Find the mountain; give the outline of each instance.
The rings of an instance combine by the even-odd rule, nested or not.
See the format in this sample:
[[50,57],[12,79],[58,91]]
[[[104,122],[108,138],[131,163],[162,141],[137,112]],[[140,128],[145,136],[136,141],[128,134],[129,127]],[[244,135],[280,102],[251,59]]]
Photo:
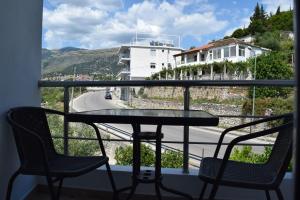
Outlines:
[[118,59],[119,61],[118,52],[118,48],[101,49],[95,50],[90,50],[71,47],[65,47],[65,48],[53,50],[46,49],[42,49],[42,69],[43,75],[47,75],[56,73],[60,73],[66,75],[73,74],[74,68],[76,66],[76,73],[83,74],[90,74],[94,73],[105,74],[112,74],[116,75],[120,70],[122,66],[118,65]]

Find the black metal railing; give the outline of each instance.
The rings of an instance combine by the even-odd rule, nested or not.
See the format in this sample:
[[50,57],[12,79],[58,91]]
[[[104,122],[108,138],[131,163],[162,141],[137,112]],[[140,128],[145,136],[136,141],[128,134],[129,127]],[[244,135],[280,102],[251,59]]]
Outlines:
[[[257,86],[268,87],[294,87],[296,81],[290,80],[223,80],[219,81],[213,80],[214,81],[208,80],[175,80],[153,81],[148,80],[142,81],[46,81],[42,80],[38,82],[38,87],[60,87],[64,88],[64,112],[69,114],[69,88],[74,87],[137,87],[141,86],[148,87],[168,87],[166,86],[180,87],[184,88],[183,98],[184,100],[184,110],[190,110],[190,88],[199,86],[203,87],[210,86],[219,86],[228,87],[232,86],[245,87]],[[183,141],[163,141],[163,143],[178,143],[183,144],[183,172],[187,173],[189,166],[189,158],[191,154],[189,152],[189,144],[214,145],[218,143],[206,142],[189,142],[189,127],[185,125],[184,130],[184,134]],[[78,139],[82,140],[89,139],[94,139],[92,138],[72,138],[68,136],[69,127],[68,126],[68,122],[65,117],[64,122],[64,133],[63,137],[61,137],[64,141],[64,153],[68,155],[68,143],[69,139]],[[244,117],[253,118],[264,117],[262,116],[240,116],[220,115],[220,117]],[[252,144],[241,144],[244,145],[261,146],[265,146],[269,144]],[[126,140],[122,139],[118,140],[114,139],[109,139],[109,141],[127,141],[131,142],[131,140]]]

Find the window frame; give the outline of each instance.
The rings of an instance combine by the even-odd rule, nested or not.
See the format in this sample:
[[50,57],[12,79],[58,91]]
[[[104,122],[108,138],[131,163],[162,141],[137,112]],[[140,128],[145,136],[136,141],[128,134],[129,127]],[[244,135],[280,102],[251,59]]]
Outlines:
[[[245,53],[246,47],[244,46],[239,45],[239,55],[238,53],[239,57],[245,57]],[[243,55],[242,56],[242,54],[243,54]]]
[[[150,68],[152,69],[156,69],[156,63],[150,63]],[[154,66],[154,67],[153,68],[153,66]]]

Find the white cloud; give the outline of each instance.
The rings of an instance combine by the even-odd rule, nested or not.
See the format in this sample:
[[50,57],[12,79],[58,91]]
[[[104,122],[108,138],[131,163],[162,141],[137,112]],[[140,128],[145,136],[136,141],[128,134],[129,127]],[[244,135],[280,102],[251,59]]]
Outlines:
[[118,9],[123,7],[123,3],[122,0],[48,0],[50,4],[55,5],[53,6],[58,6],[62,4],[66,4],[81,7],[87,7],[96,8],[104,10],[113,9]]
[[[168,34],[185,36],[188,35],[198,39],[203,35],[216,33],[224,29],[229,23],[225,20],[218,20],[212,6],[206,6],[206,11],[187,13],[186,8],[195,5],[195,2],[201,2],[208,5],[206,0],[177,0],[172,4],[165,1],[144,1],[140,3],[133,4],[129,9],[119,9],[118,4],[119,0],[103,0],[99,1],[87,0],[50,0],[51,3],[56,6],[54,10],[44,10],[44,22],[45,34],[44,38],[47,48],[60,48],[66,43],[72,42],[77,43],[84,48],[97,48],[115,46],[129,42],[136,32],[146,32],[153,35]],[[101,7],[99,3],[107,3],[106,7]],[[107,6],[114,7],[112,10],[107,9]]]
[[291,6],[293,9],[293,0],[262,0],[262,3],[266,6],[266,10],[268,13],[273,12],[273,13],[276,12],[276,11],[279,5],[281,8],[281,10],[288,10]]

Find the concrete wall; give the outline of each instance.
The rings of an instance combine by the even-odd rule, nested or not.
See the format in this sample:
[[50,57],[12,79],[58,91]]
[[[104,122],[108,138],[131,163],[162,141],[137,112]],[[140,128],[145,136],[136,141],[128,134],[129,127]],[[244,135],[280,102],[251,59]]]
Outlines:
[[[32,105],[40,106],[40,97],[37,83],[40,78],[41,70],[40,71],[41,51],[42,10],[42,0],[6,0],[0,2],[0,78],[0,199],[4,199],[6,189],[8,180],[11,175],[18,167],[19,161],[11,131],[5,119],[6,111],[10,108],[15,106]],[[24,195],[29,192],[36,182],[36,177],[20,176],[16,181],[14,187],[13,199],[23,199]]]

